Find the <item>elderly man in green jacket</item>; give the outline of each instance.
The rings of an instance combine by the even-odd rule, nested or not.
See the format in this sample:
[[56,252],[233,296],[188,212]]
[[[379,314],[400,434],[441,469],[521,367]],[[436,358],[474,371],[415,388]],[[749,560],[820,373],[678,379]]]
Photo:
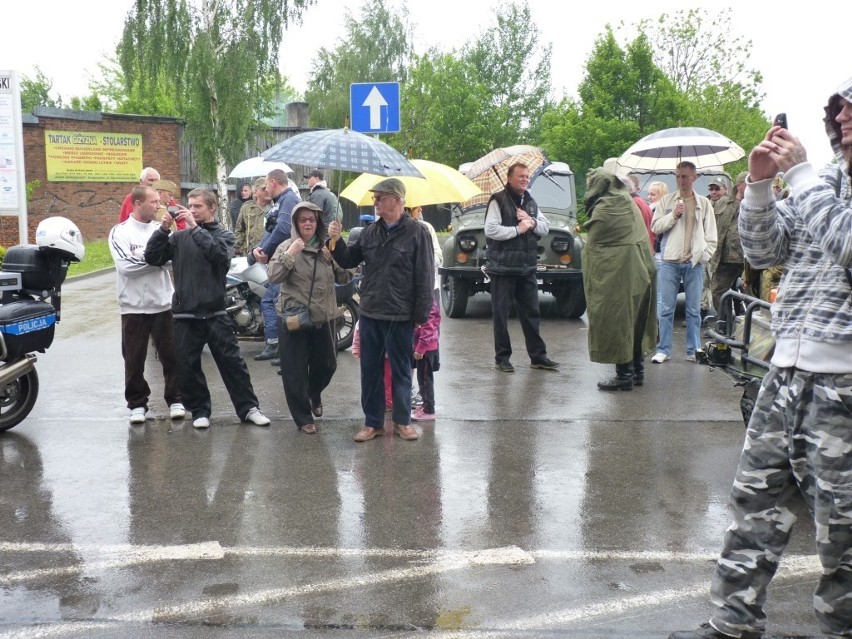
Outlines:
[[744,266],[744,254],[738,228],[739,209],[745,192],[747,171],[743,171],[737,176],[733,193],[722,196],[714,205],[717,233],[717,248],[709,264],[709,270],[711,274],[711,290],[713,306],[718,316],[724,315],[721,305],[721,296],[735,285],[737,279],[742,275]]
[[583,278],[589,322],[588,340],[590,359],[597,363],[615,363],[616,377],[596,384],[600,390],[631,390],[644,382],[644,356],[654,348],[656,340],[656,267],[649,245],[647,231],[638,208],[622,181],[612,173],[603,169],[594,169],[587,176],[586,211],[589,218],[585,225],[588,235],[582,254]]

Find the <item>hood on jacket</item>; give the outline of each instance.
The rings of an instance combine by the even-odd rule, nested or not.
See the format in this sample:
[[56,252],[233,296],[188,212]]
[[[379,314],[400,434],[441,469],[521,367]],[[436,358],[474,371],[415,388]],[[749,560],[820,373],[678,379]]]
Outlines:
[[844,174],[848,174],[849,168],[842,150],[840,125],[835,119],[839,112],[840,108],[839,103],[842,98],[848,101],[852,102],[852,76],[838,87],[836,91],[829,99],[825,109],[825,114],[824,122],[829,140],[838,162],[843,169]]
[[634,203],[627,188],[620,178],[613,173],[602,168],[594,168],[587,175],[587,188],[585,196],[585,208],[587,216],[591,218],[597,205],[602,198],[609,198],[612,203],[619,203],[629,211]]

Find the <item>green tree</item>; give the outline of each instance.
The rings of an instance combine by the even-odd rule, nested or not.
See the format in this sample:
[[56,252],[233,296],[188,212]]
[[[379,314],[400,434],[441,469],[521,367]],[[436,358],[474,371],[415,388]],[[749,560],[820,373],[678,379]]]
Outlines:
[[716,14],[713,29],[701,24],[705,13],[697,9],[681,10],[671,15],[663,14],[653,23],[644,20],[637,25],[640,31],[649,33],[655,45],[655,62],[672,81],[681,92],[688,94],[701,91],[702,87],[715,84],[720,81],[738,83],[747,92],[758,93],[763,74],[746,67],[751,55],[752,42],[732,33],[733,15],[729,7]]
[[128,101],[139,99],[140,111],[150,107],[152,100],[158,109],[173,100],[175,113],[186,121],[185,135],[194,146],[202,175],[217,182],[220,201],[218,217],[227,224],[226,166],[240,160],[257,131],[269,128],[259,119],[270,112],[274,95],[264,78],[276,75],[278,54],[285,27],[292,20],[298,20],[303,10],[316,0],[198,0],[197,5],[188,0],[136,0],[128,14],[117,50],[117,56]]
[[494,133],[482,115],[490,97],[484,85],[479,81],[478,72],[468,60],[458,58],[451,54],[432,51],[417,58],[402,89],[401,104],[401,132],[389,139],[389,143],[405,151],[411,157],[436,161],[455,167],[464,162],[481,156],[491,150]]
[[551,80],[550,63],[553,45],[540,43],[540,31],[532,20],[527,2],[512,2],[497,9],[496,24],[479,35],[473,43],[462,51],[462,56],[476,69],[479,82],[489,96],[481,114],[493,135],[488,149],[532,141],[538,136],[538,128],[542,114],[550,107]]
[[355,18],[347,7],[345,17],[345,35],[335,49],[321,48],[313,64],[314,72],[309,80],[305,98],[311,107],[311,124],[316,127],[333,128],[342,128],[350,112],[349,104],[350,84],[361,82],[404,82],[412,56],[412,30],[405,7],[397,11],[383,0],[371,0],[362,7],[360,16]]
[[61,96],[52,97],[51,93],[53,86],[52,80],[46,77],[40,67],[37,64],[34,68],[35,72],[35,77],[30,77],[23,73],[20,80],[20,86],[21,108],[23,113],[31,113],[35,107],[40,106],[59,108],[63,107]]

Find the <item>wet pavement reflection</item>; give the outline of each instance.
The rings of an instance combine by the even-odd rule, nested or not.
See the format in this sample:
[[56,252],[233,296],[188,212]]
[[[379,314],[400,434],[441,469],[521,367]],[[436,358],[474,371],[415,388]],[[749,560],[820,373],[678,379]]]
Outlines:
[[[522,352],[516,352],[512,376],[494,370],[487,296],[471,299],[469,319],[443,321],[440,371],[436,375],[437,422],[417,426],[422,438],[412,443],[388,436],[360,445],[351,440],[361,423],[357,361],[341,352],[317,437],[298,433],[287,412],[279,378],[268,364],[247,358],[255,389],[273,426],[261,428],[238,423],[209,356],[204,359],[214,398],[212,428],[203,432],[167,419],[156,362],[149,359],[153,416],[141,427],[129,427],[123,400],[123,371],[112,273],[68,283],[56,341],[37,364],[43,390],[33,413],[21,426],[0,436],[0,637],[415,637],[666,637],[671,630],[694,627],[709,616],[708,580],[728,522],[727,497],[742,441],[737,391],[721,375],[682,360],[648,367],[646,386],[631,393],[601,393],[594,385],[610,368],[588,363],[584,322],[547,318],[541,327],[552,357],[564,364],[558,373],[528,369]],[[803,517],[770,595],[770,635],[817,635],[809,604],[816,574],[811,528]],[[516,320],[509,322],[516,348],[523,344]],[[244,343],[243,353],[253,354],[261,344]]]

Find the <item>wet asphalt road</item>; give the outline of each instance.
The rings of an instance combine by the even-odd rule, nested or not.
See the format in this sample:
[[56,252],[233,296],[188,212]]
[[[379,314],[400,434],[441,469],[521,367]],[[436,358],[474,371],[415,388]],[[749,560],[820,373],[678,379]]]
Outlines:
[[[664,638],[671,630],[695,627],[709,616],[708,582],[728,519],[726,502],[743,436],[737,392],[723,375],[684,361],[682,324],[678,321],[673,361],[647,367],[646,386],[633,392],[601,393],[594,385],[611,367],[588,363],[584,322],[547,318],[541,327],[552,358],[563,363],[559,373],[528,369],[517,320],[512,320],[516,374],[494,371],[488,296],[471,299],[469,319],[442,321],[441,370],[436,375],[437,423],[420,427],[417,443],[389,437],[358,445],[351,440],[361,423],[357,364],[349,352],[341,353],[317,437],[298,433],[287,413],[279,378],[268,364],[247,359],[256,391],[273,423],[268,429],[238,423],[208,354],[206,364],[215,404],[209,431],[166,419],[157,361],[149,359],[153,417],[142,427],[129,427],[123,396],[123,368],[112,272],[66,283],[57,340],[38,362],[42,392],[33,413],[23,424],[0,436],[0,637],[347,637],[433,637],[467,639],[499,637]],[[819,636],[809,603],[818,572],[813,553],[812,526],[802,518],[769,596],[770,636]],[[244,343],[247,356],[260,350],[260,344]]]

